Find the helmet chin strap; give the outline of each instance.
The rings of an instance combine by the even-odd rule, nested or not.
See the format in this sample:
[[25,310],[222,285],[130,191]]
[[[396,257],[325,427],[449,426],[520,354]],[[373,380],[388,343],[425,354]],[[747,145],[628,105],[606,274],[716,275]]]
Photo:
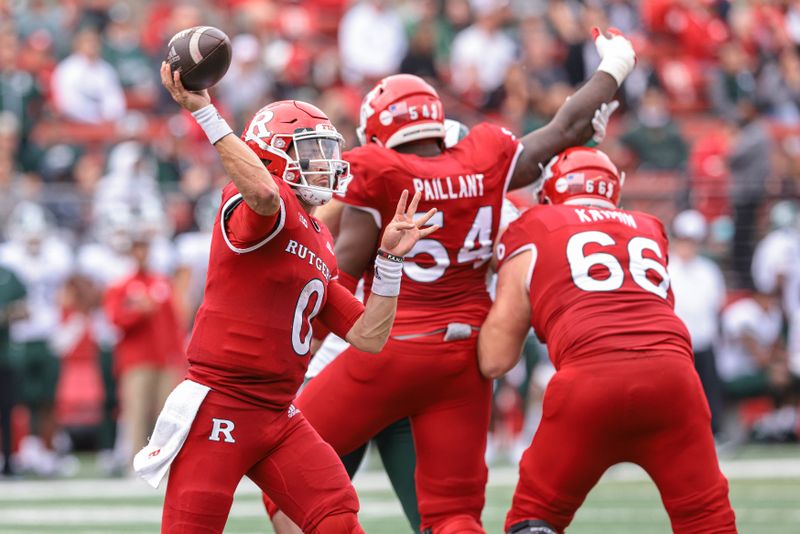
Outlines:
[[324,204],[331,200],[332,198],[333,191],[329,190],[325,191],[298,184],[289,184],[295,188],[295,193],[299,199],[308,204],[314,206],[319,206]]

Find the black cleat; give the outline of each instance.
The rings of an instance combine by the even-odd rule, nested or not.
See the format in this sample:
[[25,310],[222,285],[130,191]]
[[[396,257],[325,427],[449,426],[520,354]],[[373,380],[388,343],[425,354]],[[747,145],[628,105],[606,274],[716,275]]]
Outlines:
[[511,526],[508,531],[508,534],[558,534],[558,531],[548,523],[542,520],[525,520]]

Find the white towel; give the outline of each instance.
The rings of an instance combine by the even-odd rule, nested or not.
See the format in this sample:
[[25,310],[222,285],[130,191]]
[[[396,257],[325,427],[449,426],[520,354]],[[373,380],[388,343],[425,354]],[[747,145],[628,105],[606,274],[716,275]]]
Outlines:
[[158,488],[159,484],[167,473],[172,462],[179,452],[187,437],[195,417],[210,388],[189,380],[185,380],[170,393],[158,418],[152,435],[147,446],[136,454],[133,461],[133,466],[136,473],[154,488]]

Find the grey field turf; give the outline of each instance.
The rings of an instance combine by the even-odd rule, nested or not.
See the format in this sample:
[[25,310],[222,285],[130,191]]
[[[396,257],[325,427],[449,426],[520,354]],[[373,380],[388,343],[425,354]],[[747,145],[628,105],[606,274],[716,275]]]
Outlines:
[[[142,534],[158,532],[163,490],[157,491],[134,479],[111,480],[79,478],[70,480],[30,481],[0,481],[0,534],[25,533],[103,534],[120,533]],[[740,533],[800,534],[800,445],[777,447],[748,447],[736,459],[723,461],[723,469],[730,478],[732,502],[736,511]],[[570,534],[613,532],[620,534],[669,533],[669,524],[655,488],[635,466],[621,466],[611,471],[591,493],[568,530]],[[356,483],[362,503],[361,522],[367,532],[376,534],[408,532],[401,510],[380,470],[359,473]],[[266,521],[258,492],[252,484],[245,482],[240,486],[225,533],[272,533]],[[516,474],[512,466],[492,468],[483,518],[488,532],[501,534],[503,520],[513,492]]]

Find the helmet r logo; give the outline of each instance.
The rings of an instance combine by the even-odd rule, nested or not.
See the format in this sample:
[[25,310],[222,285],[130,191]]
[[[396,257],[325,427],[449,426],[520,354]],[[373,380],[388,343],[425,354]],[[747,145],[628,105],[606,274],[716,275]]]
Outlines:
[[270,132],[267,125],[274,117],[274,112],[270,110],[266,110],[261,114],[255,117],[250,124],[250,125],[246,134],[246,138],[251,139],[260,140],[261,137],[270,137]]

